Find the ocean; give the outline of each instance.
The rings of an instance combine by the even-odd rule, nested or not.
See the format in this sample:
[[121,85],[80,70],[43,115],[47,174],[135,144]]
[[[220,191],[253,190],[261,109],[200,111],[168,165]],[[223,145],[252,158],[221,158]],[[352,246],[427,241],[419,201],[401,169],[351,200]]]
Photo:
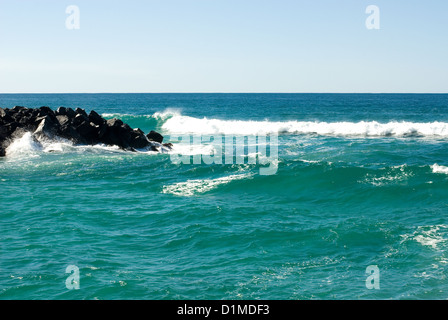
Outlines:
[[[119,118],[134,128],[159,131],[175,147],[169,152],[126,152],[110,146],[74,146],[67,141],[57,140],[38,146],[28,133],[12,142],[5,158],[0,158],[0,299],[130,299],[159,300],[163,299],[210,300],[233,299],[304,300],[393,299],[448,299],[448,94],[217,94],[0,94],[0,107],[67,107],[94,110],[106,118]],[[271,165],[271,170],[263,174],[262,169]]]

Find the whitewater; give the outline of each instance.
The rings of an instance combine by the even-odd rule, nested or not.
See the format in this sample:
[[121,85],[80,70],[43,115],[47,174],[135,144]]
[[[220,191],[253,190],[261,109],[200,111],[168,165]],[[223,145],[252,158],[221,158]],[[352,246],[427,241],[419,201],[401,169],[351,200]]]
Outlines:
[[[377,121],[369,121],[349,122],[345,121],[339,122],[283,121],[267,121],[222,120],[204,117],[205,118],[197,118],[183,115],[179,112],[167,111],[162,112],[157,112],[152,115],[147,115],[142,117],[154,118],[163,122],[161,128],[171,133],[202,134],[222,134],[251,135],[275,133],[280,134],[308,134],[346,136],[377,137],[425,137],[444,138],[448,137],[448,122],[423,122],[393,121],[385,123],[381,123]],[[103,116],[111,116],[109,113]]]

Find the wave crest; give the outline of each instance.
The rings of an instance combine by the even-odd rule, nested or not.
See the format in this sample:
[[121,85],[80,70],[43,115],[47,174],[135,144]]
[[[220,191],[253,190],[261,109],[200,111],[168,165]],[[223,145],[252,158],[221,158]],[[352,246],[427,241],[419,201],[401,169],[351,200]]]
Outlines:
[[282,134],[312,134],[323,135],[346,136],[383,137],[448,137],[448,123],[442,122],[432,122],[424,123],[391,121],[387,123],[382,123],[375,121],[343,122],[280,121],[222,120],[218,119],[198,118],[182,115],[176,112],[169,112],[165,113],[156,113],[154,116],[164,121],[161,127],[165,132],[174,133],[205,134],[222,134],[251,135],[275,133]]
[[435,164],[431,166],[431,168],[433,173],[437,173],[448,174],[448,167],[439,165],[437,164]]

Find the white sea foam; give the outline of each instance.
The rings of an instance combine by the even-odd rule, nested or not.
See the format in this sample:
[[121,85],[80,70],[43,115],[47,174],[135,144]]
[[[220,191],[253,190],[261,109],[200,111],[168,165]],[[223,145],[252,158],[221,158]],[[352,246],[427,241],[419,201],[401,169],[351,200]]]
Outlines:
[[390,121],[392,122],[382,123],[375,121],[345,122],[322,122],[300,121],[258,121],[226,120],[203,118],[196,118],[182,115],[178,112],[171,111],[167,112],[157,113],[152,116],[165,120],[161,128],[167,132],[174,133],[207,134],[225,134],[250,135],[276,133],[285,134],[311,134],[345,136],[370,136],[374,137],[387,136],[396,136],[400,137],[411,136],[448,137],[448,123],[444,122],[433,122],[423,123]]
[[176,116],[180,116],[181,114],[181,109],[173,108],[169,108],[162,112],[155,112],[154,114],[150,115],[140,115],[125,113],[102,113],[101,116],[107,118],[116,118],[131,117],[140,118],[138,117],[149,118],[153,118],[163,120]]
[[102,117],[109,118],[113,118],[111,117],[118,118],[126,116],[132,116],[129,114],[113,113],[104,113],[103,112]]
[[7,159],[19,159],[36,158],[45,153],[98,153],[111,152],[115,153],[117,152],[121,153],[125,152],[117,146],[107,146],[102,144],[92,145],[80,145],[76,146],[68,140],[60,138],[50,139],[43,139],[37,140],[31,132],[25,132],[22,136],[18,137],[12,141],[6,149],[6,155]]
[[165,186],[163,188],[162,193],[171,194],[179,196],[189,197],[198,194],[204,193],[214,189],[221,185],[223,185],[235,180],[239,180],[249,178],[253,175],[246,173],[244,174],[237,174],[219,178],[213,179],[206,179],[190,180]]
[[373,174],[368,173],[363,181],[358,181],[361,183],[367,183],[379,187],[391,184],[394,184],[402,182],[414,176],[414,173],[408,169],[407,163],[402,165],[393,166],[389,169],[385,168],[380,169],[377,173]]
[[435,173],[448,174],[448,167],[439,165],[437,164],[435,164],[431,166],[432,172]]
[[444,225],[433,225],[435,226],[420,227],[419,226],[415,234],[414,240],[423,245],[431,247],[434,249],[440,249],[441,244],[445,243],[448,240],[444,237],[448,234],[447,233],[448,226]]
[[157,118],[162,120],[166,120],[170,118],[183,116],[181,114],[181,109],[173,108],[169,108],[162,112],[157,112],[152,115],[152,117]]
[[435,250],[442,250],[446,249],[446,244],[448,240],[448,225],[440,224],[438,225],[418,226],[413,232],[401,235],[402,241],[401,239],[400,244],[407,243],[411,241],[415,241],[421,245],[427,247],[429,247]]
[[6,156],[11,157],[17,158],[18,157],[29,156],[33,157],[38,156],[38,152],[43,150],[43,145],[39,142],[33,137],[32,133],[26,132],[21,137],[14,139],[11,143],[6,149]]
[[152,118],[156,117],[153,115],[140,115],[121,113],[102,113],[101,116],[105,118],[117,118],[119,119],[124,117],[139,118],[137,117]]

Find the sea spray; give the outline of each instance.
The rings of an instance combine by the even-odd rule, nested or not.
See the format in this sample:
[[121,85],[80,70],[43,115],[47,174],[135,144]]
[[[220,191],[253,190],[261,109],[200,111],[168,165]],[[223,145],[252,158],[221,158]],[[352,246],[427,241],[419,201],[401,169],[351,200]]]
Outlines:
[[11,143],[6,149],[6,154],[10,157],[16,158],[22,156],[29,155],[33,156],[37,156],[38,152],[42,150],[43,148],[42,144],[35,138],[31,132],[25,132],[22,136],[15,138]]

